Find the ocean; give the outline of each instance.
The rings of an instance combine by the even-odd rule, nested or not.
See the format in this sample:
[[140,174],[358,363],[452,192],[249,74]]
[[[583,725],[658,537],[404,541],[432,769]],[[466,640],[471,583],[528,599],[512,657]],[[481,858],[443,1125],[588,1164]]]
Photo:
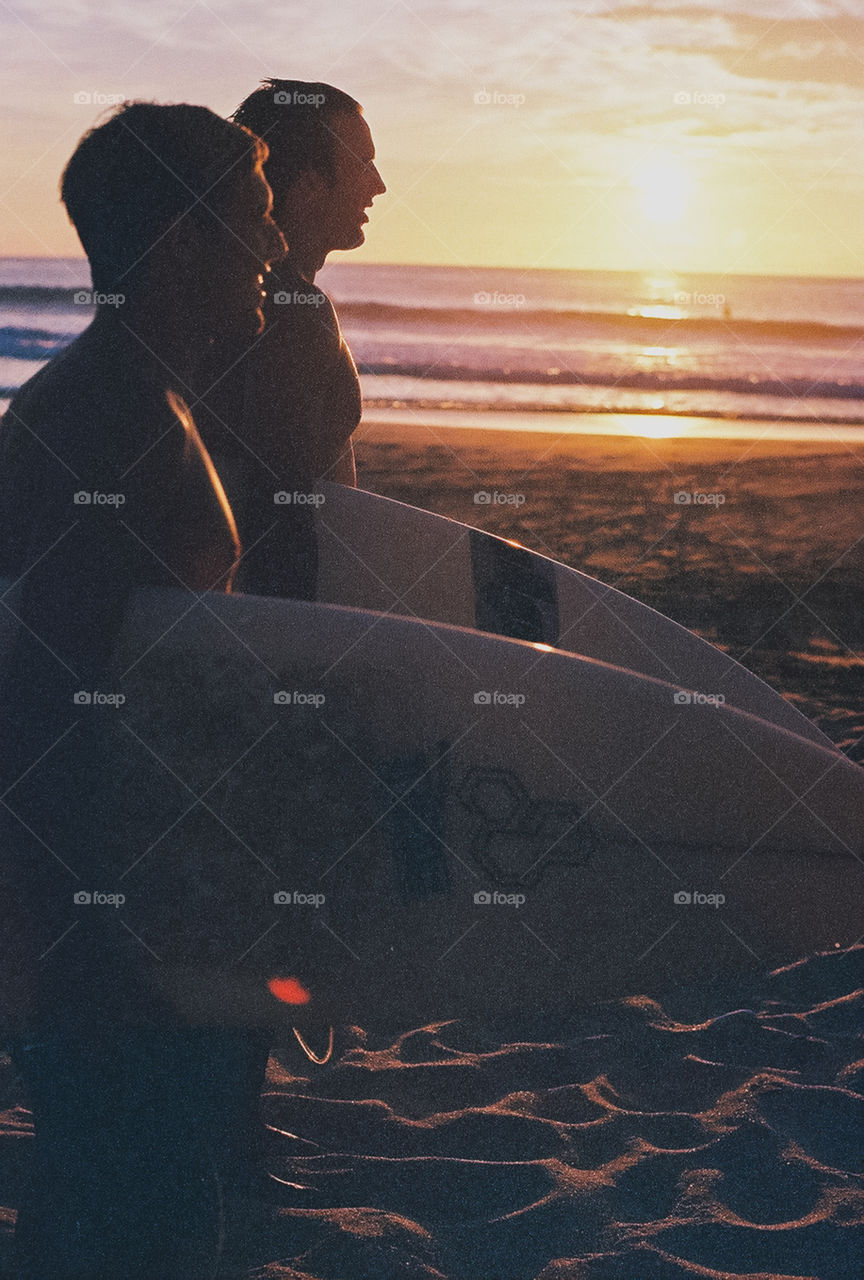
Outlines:
[[[342,262],[326,265],[317,280],[332,296],[361,372],[366,416],[410,421],[419,414],[439,425],[493,426],[521,430],[549,429],[553,413],[555,431],[579,430],[584,414],[691,416],[722,427],[759,421],[760,429],[788,439],[859,439],[864,428],[864,281],[822,278],[668,275],[611,272],[351,264]],[[1,259],[0,264],[0,397],[6,398],[89,323],[93,309],[75,297],[91,287],[84,259]]]

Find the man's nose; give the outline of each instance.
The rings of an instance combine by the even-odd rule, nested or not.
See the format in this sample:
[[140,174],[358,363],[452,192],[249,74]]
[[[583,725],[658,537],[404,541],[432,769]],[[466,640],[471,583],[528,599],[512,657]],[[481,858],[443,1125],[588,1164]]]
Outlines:
[[387,189],[376,166],[372,165],[372,173],[374,181],[373,197],[385,193]]

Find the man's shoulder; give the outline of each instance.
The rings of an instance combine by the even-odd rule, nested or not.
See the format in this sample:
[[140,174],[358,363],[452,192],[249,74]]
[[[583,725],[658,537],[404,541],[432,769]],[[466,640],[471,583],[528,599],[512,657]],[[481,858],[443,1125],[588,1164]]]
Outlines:
[[266,296],[263,309],[267,328],[274,337],[289,337],[310,341],[325,341],[340,337],[339,325],[334,306],[329,296],[318,284],[308,282],[292,270],[284,268],[274,278]]
[[19,427],[26,427],[28,420],[38,414],[43,395],[46,379],[50,379],[54,368],[61,358],[62,353],[40,369],[19,387],[12,398],[1,422],[4,429],[14,424]]
[[123,397],[117,393],[124,387],[134,388],[142,380],[139,370],[133,365],[121,367],[108,351],[102,351],[94,344],[84,344],[79,337],[47,363],[19,388],[9,406],[6,416],[25,424],[29,419],[41,419],[45,424],[57,418],[66,424],[73,423],[79,415],[92,415],[98,410],[122,403]]
[[164,437],[176,440],[175,451],[182,447],[185,438],[184,423],[165,389],[133,364],[121,368],[107,356],[67,349],[21,386],[11,402],[0,426],[0,455],[5,469],[14,460],[39,457],[69,474],[94,466],[122,464]]
[[19,483],[19,473],[54,460],[58,462],[64,450],[64,442],[72,435],[76,418],[73,388],[56,381],[54,367],[61,358],[56,357],[21,386],[12,399],[0,423],[0,486]]

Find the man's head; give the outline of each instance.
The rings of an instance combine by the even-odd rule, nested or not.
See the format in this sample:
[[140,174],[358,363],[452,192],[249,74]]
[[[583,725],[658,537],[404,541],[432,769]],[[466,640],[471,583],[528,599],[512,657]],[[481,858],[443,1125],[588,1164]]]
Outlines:
[[137,299],[148,289],[171,289],[172,301],[200,319],[256,332],[260,324],[260,274],[284,252],[284,243],[270,216],[271,198],[262,167],[267,155],[266,145],[245,130],[198,106],[126,103],[103,124],[85,133],[68,163],[61,179],[61,196],[89,260],[95,289]]
[[269,79],[240,105],[231,118],[265,140],[270,152],[264,171],[274,193],[274,219],[287,236],[291,250],[296,240],[311,241],[321,260],[330,250],[358,248],[364,241],[363,225],[374,198],[387,190],[374,163],[374,145],[360,105],[347,94],[324,83]]

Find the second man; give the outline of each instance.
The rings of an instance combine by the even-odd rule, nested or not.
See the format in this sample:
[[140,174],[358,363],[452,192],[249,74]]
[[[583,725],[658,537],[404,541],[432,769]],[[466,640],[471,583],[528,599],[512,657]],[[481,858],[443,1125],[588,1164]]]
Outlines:
[[313,283],[329,252],[360,247],[372,200],[386,189],[376,167],[374,145],[360,105],[346,93],[322,83],[270,79],[244,101],[231,118],[266,140],[270,154],[264,171],[274,195],[273,217],[288,243],[288,254],[271,269],[264,306],[265,330],[258,340],[241,349],[231,340],[218,341],[200,370],[196,422],[228,492],[245,551],[237,582],[241,589],[259,594],[315,598],[316,559],[311,491],[319,478],[354,485],[356,477],[351,437],[361,418],[361,398],[357,370],[329,297]]

